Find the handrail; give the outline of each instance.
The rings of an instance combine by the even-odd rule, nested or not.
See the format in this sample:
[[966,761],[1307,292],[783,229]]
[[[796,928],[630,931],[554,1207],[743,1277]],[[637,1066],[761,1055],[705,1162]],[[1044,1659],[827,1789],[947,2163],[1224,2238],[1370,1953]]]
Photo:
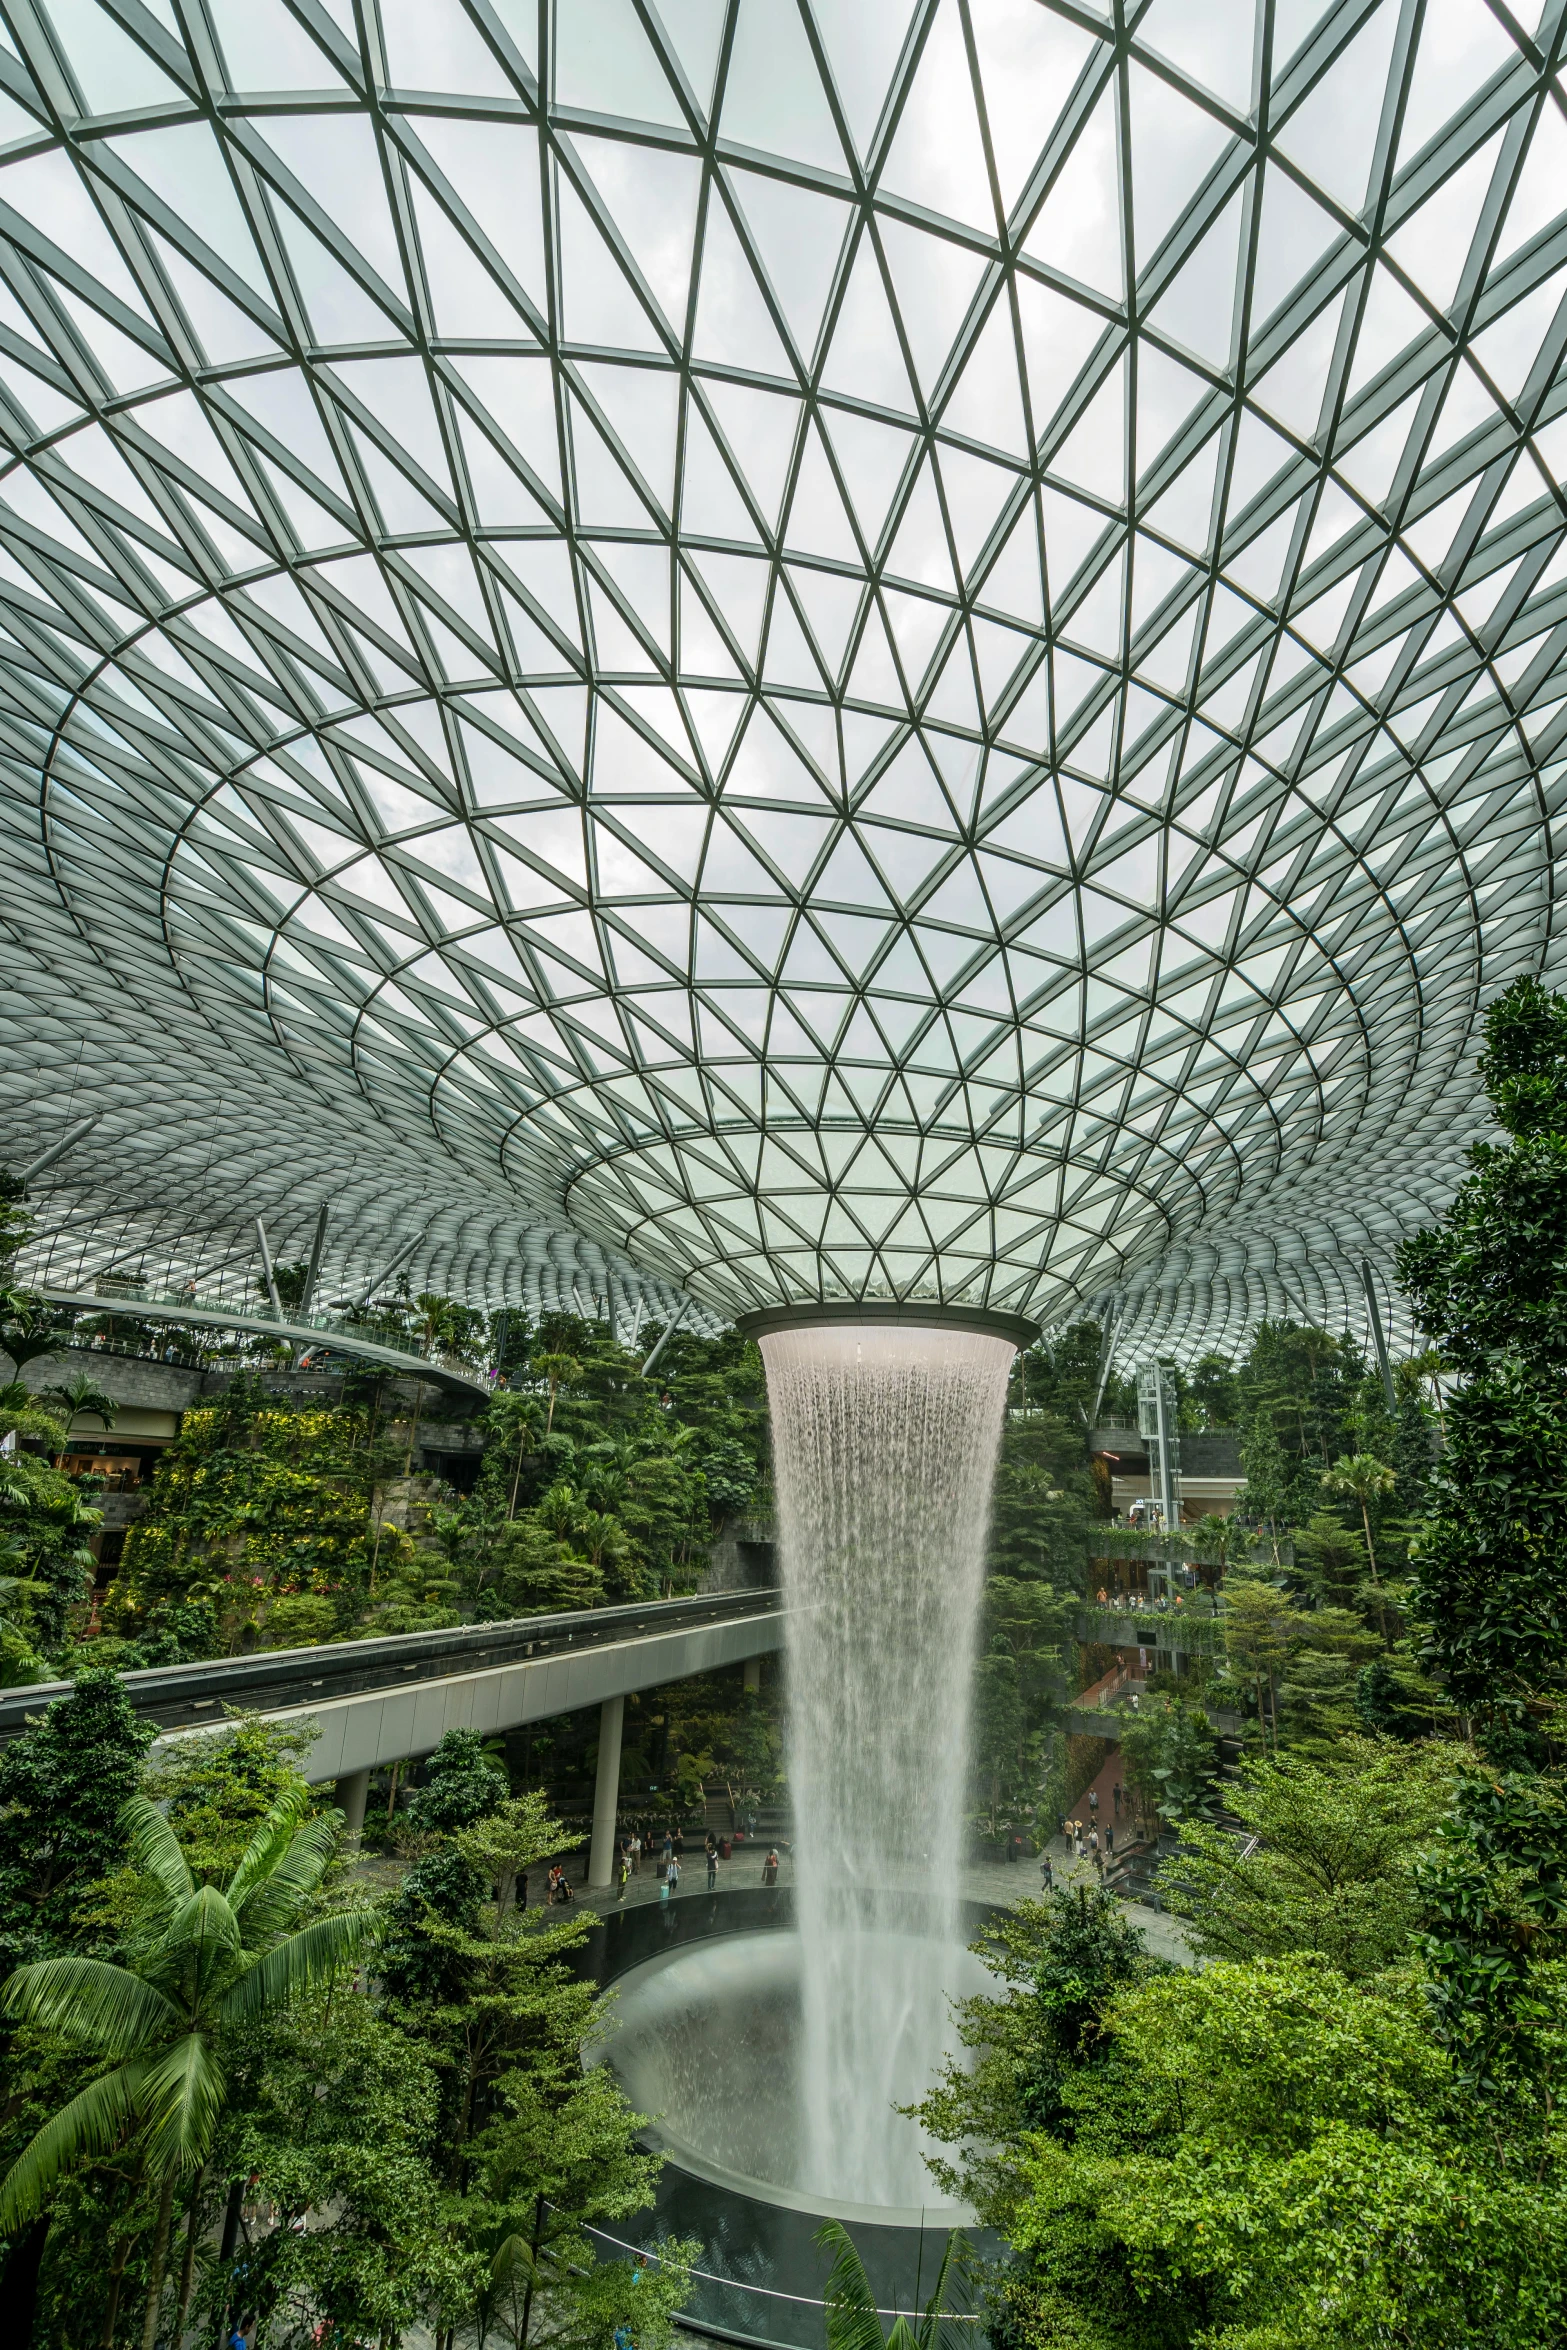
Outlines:
[[354,1325],[328,1313],[311,1313],[284,1321],[214,1302],[203,1304],[194,1298],[160,1296],[141,1290],[116,1290],[112,1295],[42,1285],[36,1292],[50,1305],[73,1310],[165,1321],[198,1329],[224,1329],[304,1346],[328,1337],[336,1348],[406,1376],[421,1378],[448,1389],[472,1404],[490,1401],[491,1390],[480,1377],[364,1337]]
[[[222,1723],[225,1707],[276,1712],[380,1690],[390,1691],[465,1672],[475,1673],[543,1656],[668,1633],[775,1611],[782,1602],[778,1591],[712,1593],[693,1598],[515,1618],[492,1624],[479,1624],[129,1671],[121,1681],[137,1716],[167,1729]],[[21,1733],[30,1716],[70,1695],[73,1683],[58,1680],[0,1691],[0,1745]]]

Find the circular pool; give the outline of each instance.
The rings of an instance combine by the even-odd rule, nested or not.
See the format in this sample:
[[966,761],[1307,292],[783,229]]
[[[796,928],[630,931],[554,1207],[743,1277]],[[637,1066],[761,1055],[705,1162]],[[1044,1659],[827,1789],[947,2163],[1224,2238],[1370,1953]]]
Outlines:
[[[871,2180],[840,2173],[824,2193],[802,2148],[803,2084],[798,2073],[801,2029],[801,1943],[794,1931],[748,1931],[659,1952],[616,1979],[612,2027],[591,2054],[610,2066],[636,2110],[656,2117],[647,2138],[691,2176],[801,2212],[914,2228],[971,2223],[973,2213],[947,2202],[923,2165],[924,2134],[899,2108],[918,2099],[930,2085],[946,2050],[910,2050],[892,2077],[886,2113],[875,2126],[894,2158],[880,2169],[901,2181],[906,2199],[889,2203]],[[867,1982],[894,1982],[909,1963],[911,1936],[866,1933],[855,1938],[855,1958]],[[976,1957],[962,1949],[950,1952],[945,1987],[953,1997],[984,1990],[989,1977]]]
[[[912,2312],[929,2295],[947,2233],[959,2225],[980,2253],[1000,2249],[923,2171],[916,2126],[888,2107],[887,2127],[908,2137],[902,2176],[929,2182],[928,2196],[905,2202],[822,2191],[803,2171],[799,2047],[800,1969],[792,1890],[753,1888],[614,1912],[596,1923],[582,1952],[582,1970],[615,1992],[608,2028],[589,2054],[610,2067],[638,2111],[651,2117],[644,2141],[665,2157],[654,2205],[598,2236],[606,2256],[628,2249],[653,2251],[666,2238],[695,2239],[703,2246],[683,2318],[694,2330],[735,2342],[796,2350],[820,2350],[825,2338],[821,2298],[831,2260],[814,2241],[824,2218],[847,2224],[884,2311]],[[950,1990],[958,1998],[984,1988],[988,1978],[977,1958],[953,1951]],[[887,1942],[919,1941],[926,1911],[912,1896]],[[899,2084],[898,2102],[913,2101],[927,2087],[940,2059],[927,2052],[918,2077]],[[896,1973],[897,1947],[866,1952],[867,1964]],[[972,1937],[994,1913],[968,1904],[963,1925]],[[963,2287],[957,2282],[949,2306],[964,2311]]]

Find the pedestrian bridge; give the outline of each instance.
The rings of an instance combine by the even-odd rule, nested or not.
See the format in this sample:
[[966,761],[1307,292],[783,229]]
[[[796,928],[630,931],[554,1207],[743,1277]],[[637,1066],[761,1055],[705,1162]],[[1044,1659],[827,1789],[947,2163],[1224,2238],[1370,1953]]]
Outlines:
[[[732,1592],[296,1649],[128,1672],[123,1685],[139,1716],[157,1725],[161,1745],[219,1723],[234,1709],[317,1731],[303,1770],[312,1782],[339,1781],[352,1825],[373,1769],[431,1752],[450,1728],[470,1728],[488,1735],[597,1704],[613,1713],[617,1770],[620,1708],[626,1694],[759,1657],[782,1646],[784,1614],[780,1592]],[[72,1684],[60,1681],[0,1691],[0,1744],[17,1735],[29,1719],[70,1694]]]
[[116,1288],[112,1294],[43,1285],[37,1292],[51,1307],[145,1321],[284,1342],[300,1349],[325,1345],[374,1367],[435,1385],[472,1414],[489,1402],[492,1390],[473,1372],[373,1340],[360,1326],[328,1313],[309,1313],[288,1321],[215,1302],[206,1303],[138,1288]]

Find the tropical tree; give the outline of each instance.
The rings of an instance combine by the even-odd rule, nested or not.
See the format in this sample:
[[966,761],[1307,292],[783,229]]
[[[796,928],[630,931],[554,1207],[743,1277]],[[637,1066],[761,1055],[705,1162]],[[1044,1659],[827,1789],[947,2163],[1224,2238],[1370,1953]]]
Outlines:
[[563,1353],[549,1351],[534,1358],[534,1368],[546,1379],[548,1387],[548,1407],[545,1429],[546,1437],[551,1433],[558,1398],[561,1390],[578,1384],[584,1375],[581,1360]]
[[1322,1484],[1326,1490],[1353,1499],[1361,1513],[1368,1562],[1373,1582],[1377,1579],[1378,1572],[1371,1518],[1372,1505],[1392,1491],[1397,1481],[1396,1471],[1367,1452],[1339,1458],[1323,1475]]
[[1421,1916],[1418,1865],[1435,1850],[1465,1750],[1455,1744],[1402,1742],[1349,1735],[1321,1759],[1292,1753],[1245,1759],[1225,1803],[1249,1832],[1244,1840],[1207,1822],[1185,1821],[1179,1850],[1163,1863],[1157,1881],[1166,1907],[1189,1922],[1188,1935],[1199,1957],[1234,1961],[1314,1955],[1352,1981],[1373,1978],[1407,1956]]
[[[0,1992],[0,2012],[17,2022],[40,2026],[107,2067],[49,2120],[17,2158],[0,2187],[0,2235],[12,2236],[33,2219],[59,2182],[94,2160],[131,2145],[159,2194],[142,2349],[154,2350],[162,2304],[174,2197],[182,2179],[199,2178],[231,2089],[227,2040],[234,2026],[256,2023],[357,1963],[378,1931],[375,1912],[350,1909],[290,1930],[322,1878],[336,1841],[338,1814],[308,1817],[309,1790],[295,1786],[268,1811],[225,1889],[197,1884],[169,1820],[146,1796],[133,1796],[120,1814],[131,1866],[146,1880],[146,1921],[125,1965],[69,1954],[17,1968]],[[191,2280],[188,2256],[180,2286],[177,2336],[183,2326]]]
[[1265,1743],[1271,1729],[1277,1743],[1277,1692],[1279,1676],[1297,1649],[1305,1644],[1308,1628],[1306,1616],[1291,1596],[1261,1573],[1233,1569],[1226,1585],[1226,1607],[1223,1621],[1226,1655],[1233,1672],[1253,1682],[1260,1736]]
[[68,1435],[77,1417],[88,1416],[99,1418],[106,1432],[112,1428],[117,1409],[115,1403],[97,1384],[89,1373],[79,1370],[66,1381],[46,1387],[40,1391],[43,1398],[57,1401]]
[[497,1393],[491,1400],[485,1416],[487,1438],[508,1461],[510,1477],[506,1514],[508,1522],[517,1516],[518,1495],[524,1462],[536,1448],[539,1432],[539,1405],[536,1397],[508,1390]]
[[1445,1442],[1424,1496],[1428,1520],[1415,1547],[1412,1607],[1453,1700],[1478,1722],[1495,1760],[1537,1751],[1532,1702],[1567,1690],[1561,1497],[1567,1478],[1567,1283],[1567,999],[1526,978],[1509,987],[1488,1009],[1480,1071],[1501,1134],[1469,1153],[1471,1170],[1439,1224],[1414,1236],[1399,1252],[1399,1274],[1422,1332],[1436,1344],[1422,1367],[1450,1382],[1443,1417]]

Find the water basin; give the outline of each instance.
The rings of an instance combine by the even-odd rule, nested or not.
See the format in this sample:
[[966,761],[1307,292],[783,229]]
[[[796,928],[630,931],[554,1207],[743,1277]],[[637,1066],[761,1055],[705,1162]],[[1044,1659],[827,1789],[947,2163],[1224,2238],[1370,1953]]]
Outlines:
[[[901,1986],[936,1964],[949,1998],[972,1995],[988,1986],[987,1970],[968,1950],[907,1933],[853,1934],[847,1954],[862,1985],[884,1987],[887,2043],[896,2053],[884,2076],[888,2095],[874,2134],[881,2141],[871,2174],[856,2175],[854,2155],[866,2134],[848,2127],[828,2152],[837,2159],[825,2188],[816,2156],[807,2153],[802,2067],[802,1939],[796,1931],[752,1931],[659,1951],[617,1978],[612,2028],[591,2054],[608,2063],[637,2111],[656,2117],[646,2136],[686,2173],[712,2185],[791,2210],[891,2226],[940,2228],[971,2223],[973,2214],[947,2200],[922,2163],[923,2133],[897,2109],[930,2088],[944,2054],[958,2045],[950,2028],[943,2048],[896,2031]],[[830,2120],[834,2111],[833,2084],[820,2084]],[[904,2189],[900,2200],[888,2200],[889,2179]]]

